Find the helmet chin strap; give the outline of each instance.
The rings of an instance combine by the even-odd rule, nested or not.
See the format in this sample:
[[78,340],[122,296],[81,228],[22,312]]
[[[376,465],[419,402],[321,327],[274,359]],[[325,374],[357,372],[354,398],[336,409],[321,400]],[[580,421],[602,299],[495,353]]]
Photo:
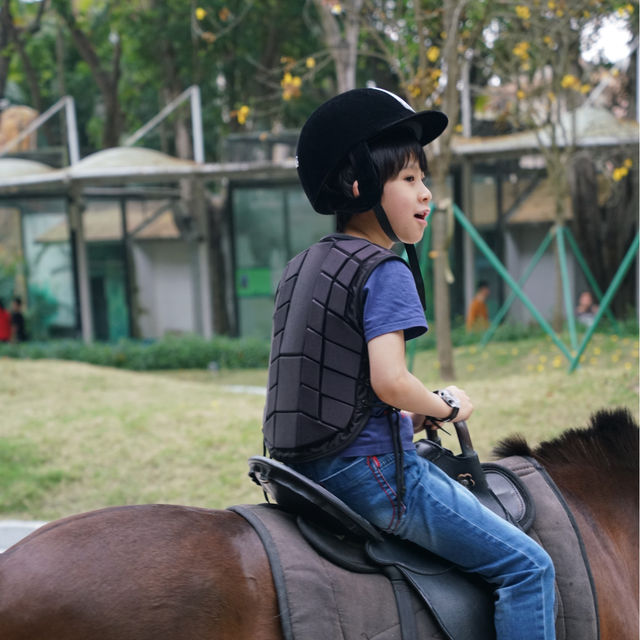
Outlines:
[[[423,310],[426,310],[426,303],[424,282],[423,280],[415,246],[412,244],[403,243],[408,257],[410,267]],[[373,210],[382,229],[393,243],[401,242],[395,233],[381,204],[380,202],[374,205]]]

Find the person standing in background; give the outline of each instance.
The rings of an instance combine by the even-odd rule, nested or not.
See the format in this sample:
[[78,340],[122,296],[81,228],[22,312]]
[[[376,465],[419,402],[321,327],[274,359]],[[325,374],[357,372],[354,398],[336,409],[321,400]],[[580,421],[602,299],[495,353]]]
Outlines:
[[0,298],[0,342],[9,342],[11,338],[11,317],[9,311],[5,308],[2,300]]
[[468,332],[479,330],[485,330],[489,325],[489,321],[488,308],[486,302],[490,294],[490,290],[488,282],[484,281],[480,281],[477,286],[476,293],[469,307],[466,320],[466,328]]
[[17,296],[12,299],[11,316],[11,342],[22,342],[26,341],[25,320],[22,311],[22,302],[21,297]]

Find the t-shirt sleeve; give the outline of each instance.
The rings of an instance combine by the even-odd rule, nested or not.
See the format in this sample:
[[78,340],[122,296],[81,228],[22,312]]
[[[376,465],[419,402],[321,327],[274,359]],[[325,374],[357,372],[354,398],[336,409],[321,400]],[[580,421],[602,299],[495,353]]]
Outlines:
[[399,260],[390,259],[383,262],[374,269],[364,285],[365,300],[363,314],[364,331],[366,343],[378,336],[400,330],[404,330],[405,340],[417,337],[428,330],[426,320],[411,272],[407,265]]

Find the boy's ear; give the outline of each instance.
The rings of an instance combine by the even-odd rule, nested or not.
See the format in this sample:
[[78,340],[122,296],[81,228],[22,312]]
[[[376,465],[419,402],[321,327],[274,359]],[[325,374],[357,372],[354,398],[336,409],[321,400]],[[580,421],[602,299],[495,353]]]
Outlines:
[[358,182],[359,181],[355,180],[352,186],[352,192],[355,198],[358,198],[360,195]]

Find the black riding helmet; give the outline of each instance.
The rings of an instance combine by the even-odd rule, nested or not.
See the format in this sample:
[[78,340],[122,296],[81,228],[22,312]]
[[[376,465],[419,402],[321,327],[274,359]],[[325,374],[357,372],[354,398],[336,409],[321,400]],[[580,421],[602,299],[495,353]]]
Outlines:
[[[392,93],[377,87],[347,91],[327,101],[312,113],[301,130],[297,148],[297,165],[299,178],[312,207],[321,214],[336,214],[334,192],[327,184],[348,158],[356,171],[360,195],[349,203],[349,213],[357,213],[373,209],[384,232],[394,243],[398,240],[381,205],[383,187],[369,150],[369,143],[379,136],[399,127],[411,130],[420,144],[424,146],[439,136],[447,126],[448,119],[445,114],[435,111],[415,112],[404,100]],[[424,307],[424,289],[414,245],[405,245],[416,284]],[[344,212],[344,201],[340,204]]]

